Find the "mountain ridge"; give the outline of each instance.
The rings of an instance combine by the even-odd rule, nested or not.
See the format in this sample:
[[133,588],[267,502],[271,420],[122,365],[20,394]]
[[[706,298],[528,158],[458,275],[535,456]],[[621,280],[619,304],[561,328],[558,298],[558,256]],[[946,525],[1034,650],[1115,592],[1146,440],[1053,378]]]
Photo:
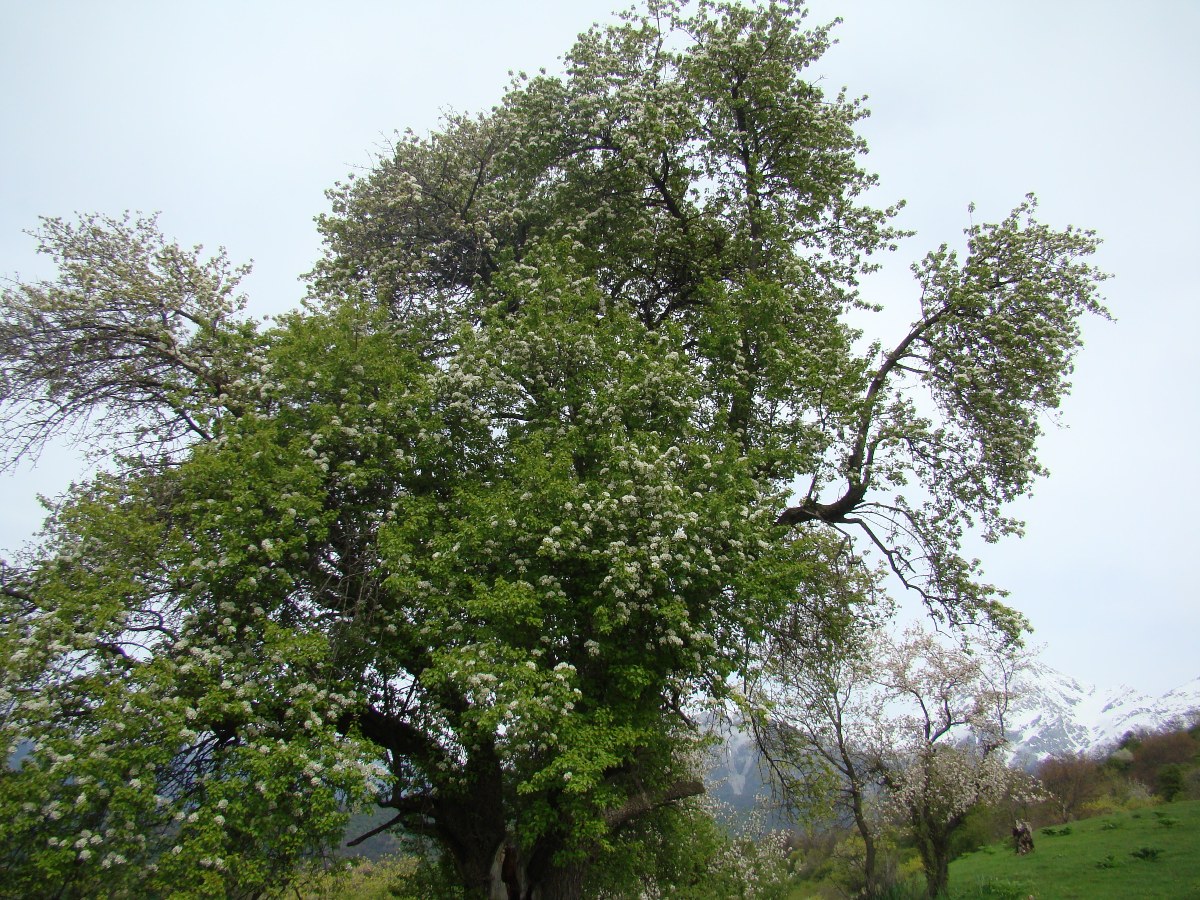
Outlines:
[[1200,675],[1156,697],[1125,684],[1104,688],[1081,681],[1040,662],[1032,665],[1016,715],[1010,718],[1008,731],[1014,762],[1027,767],[1048,756],[1072,753],[1095,754],[1114,749],[1126,733],[1163,728],[1171,724],[1186,722],[1200,712]]

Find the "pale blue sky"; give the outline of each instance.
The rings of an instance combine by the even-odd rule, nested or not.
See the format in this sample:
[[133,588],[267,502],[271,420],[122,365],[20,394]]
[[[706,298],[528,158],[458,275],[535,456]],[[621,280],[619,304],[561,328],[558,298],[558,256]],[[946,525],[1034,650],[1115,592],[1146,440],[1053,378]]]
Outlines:
[[[959,240],[972,200],[979,220],[1000,217],[1032,189],[1048,222],[1096,228],[1106,240],[1099,263],[1116,275],[1105,291],[1118,323],[1090,323],[1060,429],[1050,428],[1041,454],[1053,473],[1018,510],[1030,522],[1026,539],[978,551],[992,580],[1012,590],[1011,602],[1032,619],[1047,663],[1085,681],[1162,692],[1200,674],[1200,597],[1187,564],[1200,534],[1192,515],[1200,503],[1194,370],[1199,321],[1193,268],[1200,231],[1200,62],[1193,45],[1200,28],[1200,2],[1165,0],[1134,6],[1112,0],[969,2],[965,0],[812,0],[813,22],[841,16],[840,42],[812,72],[829,89],[870,95],[868,167],[881,174],[880,203],[907,198],[902,224],[920,232],[869,286],[870,298],[888,305],[877,334],[889,340],[916,310],[905,262],[940,242]],[[326,209],[323,191],[353,168],[366,165],[394,130],[435,128],[440,109],[477,111],[498,101],[509,69],[552,68],[578,31],[609,16],[609,0],[538,2],[210,2],[0,0],[0,274],[49,275],[23,231],[41,215],[161,209],[163,229],[185,243],[224,244],[235,260],[255,259],[255,272],[245,284],[255,313],[274,313],[292,307],[303,293],[296,280],[319,253],[312,217]],[[0,547],[14,549],[32,533],[39,517],[33,495],[59,491],[79,469],[69,452],[58,451],[0,481]]]

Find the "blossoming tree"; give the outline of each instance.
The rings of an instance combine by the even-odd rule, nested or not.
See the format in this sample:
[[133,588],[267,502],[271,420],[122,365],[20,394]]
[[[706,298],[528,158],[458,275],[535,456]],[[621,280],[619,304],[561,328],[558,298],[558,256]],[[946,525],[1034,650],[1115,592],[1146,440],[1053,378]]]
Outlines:
[[[945,895],[953,834],[975,807],[1005,800],[1028,803],[1038,797],[1032,778],[1007,764],[1006,720],[1020,700],[1027,655],[1019,643],[1000,633],[977,634],[973,644],[913,626],[893,637],[880,623],[848,626],[849,637],[817,654],[787,638],[772,640],[771,666],[761,685],[770,702],[769,718],[759,725],[760,743],[785,796],[807,805],[831,793],[838,809],[850,814],[865,844],[863,880],[868,897],[883,887],[877,868],[877,848],[881,830],[896,821],[908,830],[921,858],[930,898]],[[802,633],[828,635],[829,627],[809,627]]]
[[1026,659],[1020,647],[1007,642],[967,650],[913,627],[884,650],[877,720],[882,728],[875,750],[891,805],[910,830],[922,860],[929,898],[942,896],[947,888],[952,834],[975,806],[1007,799],[1028,803],[1038,796],[1030,777],[1007,765],[1005,724],[1009,712],[1020,699],[1019,677]]
[[[758,664],[765,631],[825,569],[819,561],[830,529],[856,529],[939,617],[1017,628],[1017,622],[958,550],[962,531],[976,522],[992,537],[1018,529],[1002,508],[1037,476],[1038,416],[1063,396],[1083,313],[1099,313],[1090,233],[1039,224],[1030,199],[999,223],[970,228],[963,258],[943,246],[917,267],[915,321],[895,344],[862,346],[846,315],[874,300],[858,296],[858,278],[899,236],[862,195],[875,181],[859,167],[861,105],[808,83],[804,69],[829,46],[828,28],[804,28],[802,3],[649,3],[645,13],[581,35],[561,76],[519,77],[495,111],[449,119],[437,134],[403,136],[369,175],[335,187],[306,308],[262,326],[245,317],[230,264],[172,244],[146,220],[45,221],[38,238],[60,266],[57,281],[6,287],[0,324],[4,451],[13,462],[65,430],[90,440],[106,465],[56,506],[37,552],[2,571],[2,730],[33,748],[0,782],[4,864],[19,888],[85,894],[98,886],[253,896],[339,835],[339,808],[368,793],[395,814],[390,823],[442,847],[468,896],[574,897],[614,836],[703,788],[689,762],[697,737],[688,712]],[[898,493],[910,481],[922,485],[920,504]]]

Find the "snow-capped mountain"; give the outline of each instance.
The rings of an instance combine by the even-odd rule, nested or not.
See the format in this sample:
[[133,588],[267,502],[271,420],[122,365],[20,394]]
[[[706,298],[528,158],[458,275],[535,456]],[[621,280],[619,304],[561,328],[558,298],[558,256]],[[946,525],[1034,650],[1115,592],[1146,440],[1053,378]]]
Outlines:
[[1107,689],[1083,683],[1045,665],[1036,664],[1030,674],[1027,691],[1019,710],[1009,723],[1015,762],[1027,766],[1046,756],[1067,753],[1088,753],[1101,752],[1116,745],[1127,732],[1156,729],[1169,723],[1186,720],[1200,710],[1200,676],[1156,698],[1124,685]]

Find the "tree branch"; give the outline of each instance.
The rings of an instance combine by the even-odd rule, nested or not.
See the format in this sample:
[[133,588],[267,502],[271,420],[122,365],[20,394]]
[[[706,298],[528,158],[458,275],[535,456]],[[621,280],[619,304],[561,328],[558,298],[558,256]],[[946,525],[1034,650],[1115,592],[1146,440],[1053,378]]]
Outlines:
[[647,792],[643,791],[629,798],[622,806],[605,811],[604,816],[605,823],[612,829],[617,829],[634,819],[654,809],[675,801],[703,794],[705,790],[703,783],[695,780],[679,781],[657,796],[653,796]]
[[399,813],[387,822],[372,829],[356,838],[351,840],[346,843],[345,847],[354,847],[400,823],[405,818],[409,815],[411,815],[411,811],[406,810]]

